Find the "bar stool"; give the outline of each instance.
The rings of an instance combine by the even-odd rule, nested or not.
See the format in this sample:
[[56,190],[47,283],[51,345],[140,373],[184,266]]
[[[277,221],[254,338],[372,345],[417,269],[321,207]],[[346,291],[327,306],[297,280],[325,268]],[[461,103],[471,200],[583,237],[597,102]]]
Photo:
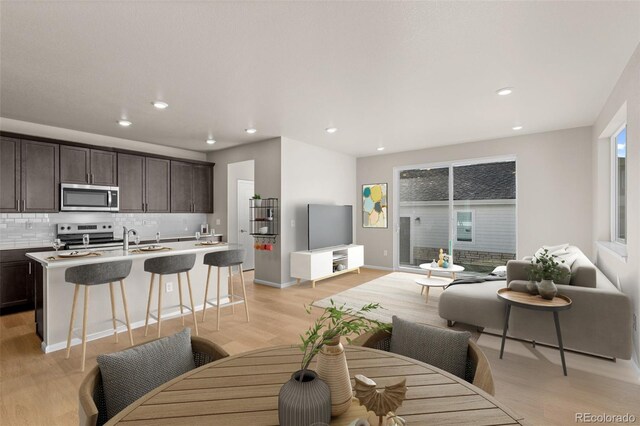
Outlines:
[[[246,298],[246,293],[244,277],[242,267],[245,255],[245,249],[235,249],[237,250],[218,251],[205,254],[203,263],[208,265],[207,280],[205,290],[202,321],[204,322],[206,314],[207,305],[215,306],[217,311],[217,330],[220,330],[220,309],[224,307],[231,306],[235,313],[235,304],[244,303],[247,320],[249,323],[249,310]],[[230,297],[230,302],[222,304],[219,303],[220,299],[220,270],[224,267],[228,267],[229,274],[228,281],[229,293],[222,297]],[[207,300],[211,270],[212,266],[217,267],[217,295],[215,301]],[[232,272],[232,266],[238,266],[242,285],[242,297],[234,294]],[[235,297],[240,300],[234,300]]]
[[[162,297],[163,291],[163,275],[177,274],[179,290],[179,303],[180,313],[182,317],[182,323],[184,326],[184,309],[189,310],[193,315],[195,334],[198,335],[198,328],[195,313],[189,272],[195,264],[196,254],[184,254],[180,255],[164,256],[147,259],[144,263],[144,270],[151,273],[149,292],[145,323],[145,335],[147,337],[149,317],[156,319],[158,324],[157,331],[158,338],[161,337]],[[159,275],[158,298],[158,306],[157,317],[150,312],[155,275]],[[181,273],[186,273],[187,278],[190,302],[190,307],[183,304],[182,293]]]
[[86,334],[88,311],[89,288],[96,285],[109,284],[112,314],[112,320],[114,331],[115,341],[118,342],[118,335],[116,322],[124,323],[120,320],[116,319],[116,313],[113,286],[113,282],[119,281],[125,317],[125,323],[128,330],[131,347],[134,344],[129,320],[124,280],[130,273],[132,265],[132,260],[119,261],[91,264],[72,267],[68,268],[65,272],[65,281],[75,285],[69,329],[67,341],[67,346],[66,359],[70,357],[71,344],[71,340],[75,318],[75,313],[78,295],[80,286],[84,286],[84,300],[82,330],[82,372],[85,368],[86,348]]

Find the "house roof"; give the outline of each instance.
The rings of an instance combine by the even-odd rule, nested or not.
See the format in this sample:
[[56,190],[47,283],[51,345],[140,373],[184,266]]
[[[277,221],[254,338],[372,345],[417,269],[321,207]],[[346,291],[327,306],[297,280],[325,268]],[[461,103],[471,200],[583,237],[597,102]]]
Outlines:
[[[465,166],[457,166],[453,168],[454,174],[454,200],[481,200],[516,199],[516,165],[514,161],[506,162],[488,163]],[[400,175],[400,201],[445,201],[449,200],[448,187],[449,168],[436,168],[434,169],[418,169],[402,171]]]

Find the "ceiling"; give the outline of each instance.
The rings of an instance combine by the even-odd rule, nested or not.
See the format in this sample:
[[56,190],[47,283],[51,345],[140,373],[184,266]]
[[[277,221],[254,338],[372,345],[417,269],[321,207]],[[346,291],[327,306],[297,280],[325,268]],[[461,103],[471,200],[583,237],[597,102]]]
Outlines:
[[[385,146],[385,153],[592,124],[640,39],[640,2],[201,2],[168,1],[164,2],[2,2],[0,6],[0,115],[7,118],[195,150],[218,149],[281,135],[358,156],[378,154],[377,147]],[[149,104],[158,98],[169,103],[167,110],[158,111]],[[512,95],[501,97],[494,92],[505,85],[515,87]],[[123,116],[134,122],[128,129],[115,124]],[[209,135],[219,141],[211,147],[204,142]],[[253,136],[243,132],[248,126],[259,129]],[[324,131],[331,125],[340,129],[333,135]],[[518,133],[511,129],[518,123],[524,127]]]

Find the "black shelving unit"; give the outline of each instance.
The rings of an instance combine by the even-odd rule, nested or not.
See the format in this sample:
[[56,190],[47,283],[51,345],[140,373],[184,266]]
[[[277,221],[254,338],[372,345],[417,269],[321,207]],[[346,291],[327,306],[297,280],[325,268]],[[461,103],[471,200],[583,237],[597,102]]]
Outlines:
[[259,200],[250,199],[250,222],[251,226],[250,233],[256,240],[263,242],[269,242],[275,244],[280,231],[279,210],[279,200],[276,198],[267,198]]

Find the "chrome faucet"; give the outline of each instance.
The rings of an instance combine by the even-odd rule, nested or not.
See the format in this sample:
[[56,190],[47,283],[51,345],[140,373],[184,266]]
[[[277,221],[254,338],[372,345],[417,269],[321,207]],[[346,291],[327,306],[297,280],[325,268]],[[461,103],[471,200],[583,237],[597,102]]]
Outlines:
[[129,229],[128,230],[126,226],[123,226],[123,250],[128,252],[129,248],[129,233],[132,233],[134,236],[137,235],[137,231],[134,229]]

